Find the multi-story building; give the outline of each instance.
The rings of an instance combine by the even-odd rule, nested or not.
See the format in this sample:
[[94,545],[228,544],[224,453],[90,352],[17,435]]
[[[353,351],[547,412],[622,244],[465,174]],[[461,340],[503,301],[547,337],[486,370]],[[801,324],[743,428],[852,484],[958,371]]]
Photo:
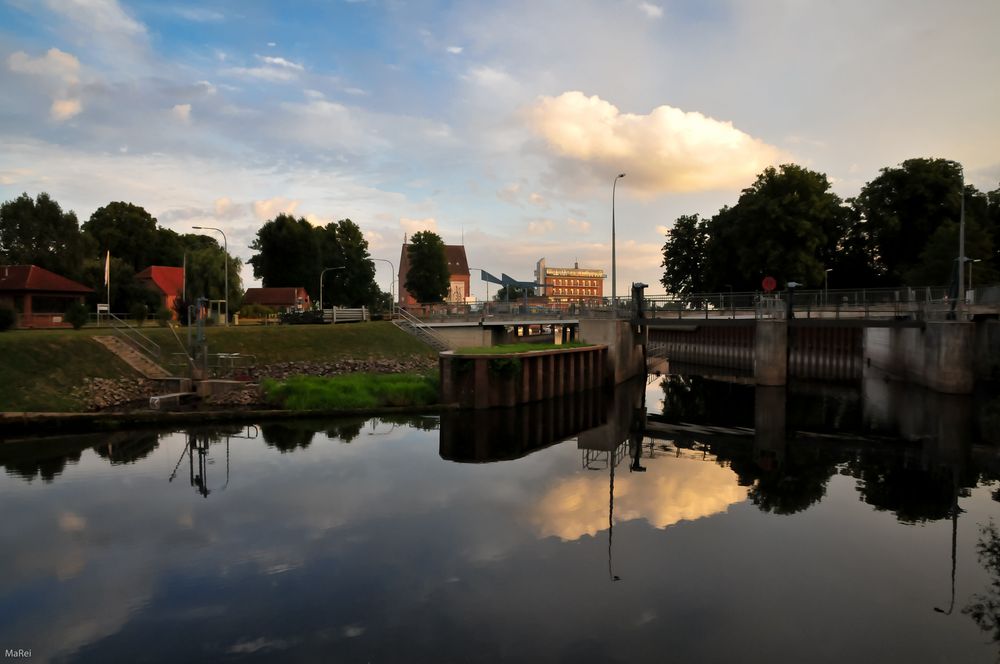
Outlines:
[[[444,245],[445,257],[449,272],[449,292],[446,298],[446,302],[460,304],[466,302],[466,298],[470,295],[470,273],[464,245]],[[414,305],[418,303],[411,293],[405,289],[406,276],[409,271],[409,244],[404,242],[401,253],[398,277],[400,286],[398,298],[400,305]]]
[[597,304],[603,297],[603,281],[606,277],[604,270],[593,268],[580,268],[577,262],[572,268],[547,266],[544,257],[537,262],[535,274],[535,280],[542,285],[539,295],[545,297],[548,303],[553,305],[584,302],[590,304]]

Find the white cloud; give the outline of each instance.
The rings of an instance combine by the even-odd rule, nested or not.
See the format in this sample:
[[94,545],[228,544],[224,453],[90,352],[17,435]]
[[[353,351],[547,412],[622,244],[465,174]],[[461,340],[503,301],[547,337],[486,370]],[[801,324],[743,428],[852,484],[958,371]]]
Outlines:
[[590,222],[573,218],[569,218],[567,221],[567,226],[573,231],[583,234],[589,233],[591,229],[591,225]]
[[638,9],[651,18],[657,19],[662,17],[664,12],[660,6],[647,2],[642,2],[638,4]]
[[279,196],[268,199],[254,201],[253,206],[253,210],[256,217],[261,220],[269,220],[280,214],[284,214],[293,215],[300,203],[300,201]]
[[320,100],[325,98],[325,95],[321,92],[317,90],[311,89],[306,89],[303,94],[309,99]]
[[270,47],[275,47],[277,46],[276,42],[270,41],[272,42],[267,42],[267,46]]
[[276,56],[270,56],[254,55],[263,65],[256,67],[233,67],[222,70],[223,74],[243,78],[252,78],[272,82],[283,82],[295,79],[305,70],[304,65]]
[[74,23],[86,28],[92,32],[110,32],[128,35],[144,35],[146,31],[144,26],[132,18],[121,8],[116,0],[46,0],[45,4],[49,9]]
[[68,84],[77,84],[80,67],[80,62],[76,57],[57,48],[50,48],[43,57],[32,58],[21,50],[11,54],[8,58],[8,66],[10,70],[15,72],[57,78]]
[[654,228],[658,234],[665,236],[669,234],[670,230],[666,225],[658,225]]
[[303,65],[286,59],[282,57],[272,56],[266,56],[256,55],[257,58],[266,64],[298,71],[303,71],[304,69]]
[[540,194],[536,192],[532,192],[529,196],[528,200],[531,204],[543,209],[548,209],[549,205],[545,198]]
[[735,128],[731,122],[719,121],[696,112],[687,112],[665,105],[655,108],[647,115],[623,113],[615,106],[597,96],[588,97],[578,91],[570,91],[555,97],[541,97],[527,113],[528,122],[532,129],[545,140],[554,154],[587,166],[597,174],[604,175],[621,171],[627,172],[627,186],[645,194],[703,191],[744,185],[765,167],[776,163],[785,157],[778,149]]
[[555,222],[550,219],[537,219],[529,222],[527,232],[531,235],[543,235],[552,232],[555,228]]
[[349,95],[356,96],[365,96],[369,93],[367,91],[361,88],[355,87],[348,87],[344,88],[343,92]]
[[518,197],[521,187],[520,183],[511,183],[502,189],[497,191],[496,194],[499,199],[509,203],[518,204]]
[[195,22],[218,22],[224,20],[225,16],[221,13],[217,11],[202,8],[184,7],[176,7],[173,10],[176,15],[187,20]]
[[402,229],[409,235],[422,231],[427,231],[438,232],[438,226],[435,218],[416,219],[405,217],[401,217],[399,223]]
[[50,116],[57,121],[63,121],[78,115],[82,110],[82,105],[80,99],[61,99],[53,101],[50,110]]
[[464,51],[463,47],[457,46],[449,46],[446,50],[448,53],[456,55],[460,54]]
[[174,116],[176,118],[183,123],[190,123],[191,104],[177,104],[172,107],[171,112]]

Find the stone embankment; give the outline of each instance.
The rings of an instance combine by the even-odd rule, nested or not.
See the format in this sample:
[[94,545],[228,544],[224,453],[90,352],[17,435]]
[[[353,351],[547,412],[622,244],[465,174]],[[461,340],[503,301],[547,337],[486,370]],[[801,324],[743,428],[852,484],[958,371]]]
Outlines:
[[[263,405],[259,382],[264,379],[283,380],[295,375],[332,376],[358,372],[375,373],[408,373],[426,371],[435,367],[435,360],[417,358],[409,360],[370,359],[349,359],[329,362],[313,361],[283,362],[257,367],[249,371],[241,370],[241,378],[249,378],[246,387],[223,394],[213,395],[202,403],[211,408],[248,408]],[[150,396],[157,394],[157,382],[141,378],[106,379],[100,378],[86,378],[83,385],[73,389],[73,395],[85,404],[87,411],[117,410],[146,407]],[[219,378],[231,377],[223,375]]]

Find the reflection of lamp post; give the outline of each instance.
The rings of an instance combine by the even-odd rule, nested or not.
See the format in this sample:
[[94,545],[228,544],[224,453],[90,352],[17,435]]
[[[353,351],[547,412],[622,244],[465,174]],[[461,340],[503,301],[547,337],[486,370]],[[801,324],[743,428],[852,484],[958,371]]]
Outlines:
[[320,310],[323,311],[323,278],[326,272],[333,270],[339,270],[346,269],[345,266],[336,266],[332,267],[326,268],[321,271],[320,282],[319,300]]
[[226,309],[225,325],[229,326],[228,305],[228,256],[227,239],[225,234],[221,229],[212,227],[193,226],[192,229],[203,230],[213,230],[221,233],[224,240],[225,267],[224,280],[224,290]]
[[377,261],[389,263],[391,269],[390,280],[390,293],[392,301],[390,307],[390,320],[392,319],[394,310],[395,298],[394,280],[395,278],[395,268],[393,263],[389,259],[370,258],[369,261]]
[[617,302],[616,301],[616,240],[615,217],[615,191],[618,179],[625,177],[625,173],[621,173],[616,176],[613,184],[612,205],[612,316],[615,316]]

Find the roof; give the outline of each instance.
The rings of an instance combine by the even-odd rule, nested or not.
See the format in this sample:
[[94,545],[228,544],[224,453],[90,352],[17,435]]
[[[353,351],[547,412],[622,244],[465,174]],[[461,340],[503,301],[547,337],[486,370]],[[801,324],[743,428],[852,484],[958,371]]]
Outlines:
[[0,266],[0,291],[24,291],[70,293],[92,293],[94,290],[77,282],[61,276],[43,268],[33,265],[14,265],[12,266]]
[[181,295],[184,287],[184,268],[180,267],[154,266],[150,266],[136,274],[136,278],[142,280],[148,280],[160,290],[164,294],[170,296]]
[[284,305],[293,306],[297,304],[300,293],[304,300],[309,298],[303,287],[263,287],[261,288],[248,288],[244,294],[243,303],[248,304],[273,305]]
[[[470,274],[464,245],[444,245],[446,262],[448,266],[450,276],[467,276]],[[408,250],[409,244],[404,244],[401,250],[401,254],[399,274],[404,282],[409,269],[409,261]]]

